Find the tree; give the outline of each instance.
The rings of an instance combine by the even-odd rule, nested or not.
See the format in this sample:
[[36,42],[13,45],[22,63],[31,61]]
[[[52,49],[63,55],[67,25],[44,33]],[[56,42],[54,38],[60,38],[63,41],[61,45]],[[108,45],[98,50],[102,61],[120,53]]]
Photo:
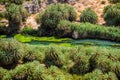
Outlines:
[[20,28],[20,24],[24,21],[27,16],[27,12],[24,8],[23,6],[14,4],[12,4],[6,7],[6,18],[8,19],[9,23],[9,31],[7,32],[9,32],[12,33],[10,32],[14,33],[18,32]]
[[41,16],[38,16],[37,21],[40,22],[41,22],[41,26],[39,31],[41,30],[44,32],[41,32],[47,35],[51,35],[55,34],[55,30],[57,27],[57,25],[61,20],[66,19],[64,20],[74,21],[76,18],[76,13],[74,9],[72,9],[74,8],[66,4],[63,4],[65,5],[58,3],[60,4],[51,5],[46,9],[44,13],[41,14],[43,15],[39,14]]

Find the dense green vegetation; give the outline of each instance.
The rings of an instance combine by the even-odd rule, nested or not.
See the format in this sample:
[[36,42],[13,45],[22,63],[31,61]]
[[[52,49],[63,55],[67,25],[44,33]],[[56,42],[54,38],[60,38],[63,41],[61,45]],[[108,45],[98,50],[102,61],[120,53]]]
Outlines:
[[107,6],[104,10],[104,18],[106,22],[107,25],[111,25],[120,26],[120,3],[117,3],[117,4],[109,6]]
[[[120,77],[120,64],[120,54],[119,56],[120,50],[116,48],[105,47],[89,46],[76,46],[72,47],[54,46],[34,46],[20,43],[15,40],[11,39],[1,39],[0,42],[0,66],[0,79],[5,80],[9,80],[13,79],[16,80],[20,79],[25,80],[50,80],[57,80],[55,79],[64,80],[85,80],[94,79],[94,78],[99,80],[104,79],[118,80]],[[10,66],[5,66],[8,65]]]
[[90,8],[87,8],[81,13],[80,18],[80,22],[89,22],[94,24],[97,23],[98,17],[96,13]]
[[112,3],[116,3],[120,2],[120,0],[108,0]]
[[60,4],[51,5],[46,9],[44,13],[41,13],[38,15],[37,22],[41,22],[40,25],[41,23],[41,27],[39,29],[39,35],[42,35],[40,34],[45,35],[52,35],[56,33],[55,28],[56,30],[57,25],[61,20],[65,19],[70,21],[74,21],[76,18],[76,13],[74,9],[72,9],[74,8],[66,4],[62,4],[58,3]]
[[106,39],[116,41],[120,41],[120,29],[118,28],[113,27],[109,27],[98,25],[96,25],[88,23],[80,23],[82,24],[76,23],[72,23],[68,21],[65,20],[61,21],[58,25],[59,28],[62,28],[60,29],[64,32],[62,33],[67,33],[68,35],[68,33],[72,35],[70,36],[77,39],[84,38],[93,38]]
[[25,19],[27,16],[27,11],[26,10],[22,5],[10,4],[10,5],[6,7],[6,11],[7,9],[6,14],[6,18],[7,18],[9,22],[9,26],[7,32],[8,30],[9,35],[10,34],[14,33],[19,32],[21,23],[24,21],[25,21]]
[[[119,30],[120,22],[120,5],[119,0],[110,0],[110,2],[114,3],[118,3],[113,5],[105,7],[104,12],[104,18],[107,26],[100,25],[96,24],[98,19],[97,15],[96,14],[92,9],[88,8],[86,9],[81,13],[80,20],[81,23],[77,22],[73,22],[76,20],[76,13],[73,7],[67,4],[62,4],[60,3],[56,4],[52,4],[49,6],[47,8],[44,12],[40,12],[36,18],[37,23],[39,24],[39,28],[37,29],[33,29],[27,26],[22,29],[21,30],[21,25],[26,19],[28,15],[27,11],[26,10],[23,5],[22,5],[25,0],[0,0],[0,3],[4,4],[6,8],[6,12],[0,13],[0,19],[5,18],[9,21],[8,26],[5,25],[0,23],[0,80],[119,80],[120,78],[120,44],[113,44],[114,47],[102,46],[97,46],[98,44],[94,45],[94,43],[88,42],[83,43],[83,45],[79,45],[79,42],[75,45],[67,43],[67,41],[71,43],[73,39],[80,39],[87,38],[102,39],[109,40],[117,42],[120,42],[120,28]],[[60,43],[62,44],[40,45],[33,45],[27,44],[33,41],[44,42],[53,42]],[[5,38],[9,36],[7,35],[13,35],[8,37],[11,37],[9,38]],[[48,37],[40,37],[42,36],[50,36]],[[41,0],[38,1],[41,2]],[[31,0],[26,0],[29,1]],[[88,22],[90,23],[85,23]],[[65,38],[60,38],[63,37]]]

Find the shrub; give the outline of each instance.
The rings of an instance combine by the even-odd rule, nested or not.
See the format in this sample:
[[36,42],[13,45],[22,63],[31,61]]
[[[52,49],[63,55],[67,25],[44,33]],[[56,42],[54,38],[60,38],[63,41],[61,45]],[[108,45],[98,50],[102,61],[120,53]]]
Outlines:
[[[110,71],[110,62],[113,62],[110,60],[105,56],[103,56],[101,55],[96,61],[97,65],[96,63],[96,68],[97,68],[103,71],[103,72],[107,72]],[[95,64],[90,63],[93,65]]]
[[2,79],[3,80],[12,80],[12,74],[11,76],[10,72],[7,72]]
[[41,13],[39,17],[41,18],[39,19],[38,17],[38,22],[41,21],[41,24],[40,31],[43,30],[43,32],[41,33],[48,35],[50,35],[55,34],[55,30],[57,26],[57,25],[59,22],[60,21],[64,19],[70,20],[71,21],[75,20],[75,18],[76,14],[74,9],[70,6],[66,4],[64,5],[63,5],[59,3],[60,4],[51,5],[46,9],[42,16],[42,19],[41,17]]
[[23,65],[19,65],[21,66],[17,66],[13,72],[12,76],[13,74],[13,79],[18,79],[16,80],[21,79],[25,79],[25,78],[27,75],[27,68]]
[[117,76],[119,80],[120,76],[120,62],[119,61],[111,63],[110,67],[111,65],[111,71],[115,73]]
[[10,5],[6,7],[6,13],[5,17],[8,19],[9,23],[9,28],[8,33],[15,33],[19,31],[20,29],[20,25],[23,21],[23,19],[24,21],[27,16],[27,11],[23,8],[25,7],[20,6],[22,5],[10,4]]
[[69,37],[70,36],[71,38],[72,31],[70,25],[71,27],[71,23],[69,21],[65,20],[61,20],[57,26],[56,30],[57,32],[57,36],[62,37]]
[[107,74],[102,73],[102,71],[97,69],[92,72],[87,74],[86,73],[83,79],[86,80],[102,80],[109,79],[114,80],[118,80],[118,79],[114,73],[110,72],[108,74],[106,73]]
[[89,57],[86,55],[79,53],[77,53],[74,58],[75,60],[74,61],[75,63],[71,69],[71,72],[77,74],[82,74],[82,75],[88,72],[89,70]]
[[53,65],[55,65],[59,67],[62,67],[65,61],[64,58],[65,60],[64,56],[58,49],[50,47],[51,48],[47,48],[49,49],[45,52],[45,62],[48,66]]
[[24,27],[20,32],[21,34],[28,35],[33,35],[33,36],[37,35],[37,30],[34,29],[30,27]]
[[21,5],[22,4],[24,0],[10,0],[11,3],[16,3],[14,4]]
[[5,40],[7,39],[1,39],[0,42],[0,51],[1,49],[0,54],[0,64],[3,65],[7,65],[14,64],[19,61],[22,57],[24,53],[24,51],[23,47],[24,49],[23,45],[15,40],[11,39]]
[[41,65],[40,65],[37,67],[36,68],[33,73],[32,75],[33,79],[34,80],[43,80],[44,78],[43,79],[43,75],[45,72],[45,67]]
[[116,3],[120,2],[120,0],[108,0],[112,3]]
[[120,9],[117,5],[113,6],[115,5],[111,6],[107,6],[104,10],[104,18],[106,22],[107,25],[111,25],[118,26],[120,25]]
[[42,54],[40,50],[35,48],[35,47],[28,45],[30,46],[25,46],[27,47],[25,51],[25,56],[24,54],[23,60],[24,62],[28,62],[36,60],[40,62],[42,62],[44,58],[44,54],[43,53]]
[[8,71],[7,70],[0,67],[0,78],[1,80]]
[[89,22],[94,24],[97,23],[98,18],[96,14],[93,10],[90,9],[92,8],[86,8],[81,14],[80,18],[80,22]]
[[[69,34],[69,37],[71,37],[75,39],[86,38],[91,38],[104,39],[114,41],[120,41],[120,35],[119,37],[120,31],[119,32],[120,29],[119,28],[111,27],[104,26],[98,25],[87,23],[79,23],[81,24],[77,23],[72,23],[68,21],[61,21],[59,25],[58,23],[58,30],[61,30],[63,34],[68,32],[72,32],[67,34]],[[66,35],[62,35],[59,33],[60,34],[56,34],[61,37],[61,36],[65,36]],[[67,31],[64,30],[65,28],[66,30]]]

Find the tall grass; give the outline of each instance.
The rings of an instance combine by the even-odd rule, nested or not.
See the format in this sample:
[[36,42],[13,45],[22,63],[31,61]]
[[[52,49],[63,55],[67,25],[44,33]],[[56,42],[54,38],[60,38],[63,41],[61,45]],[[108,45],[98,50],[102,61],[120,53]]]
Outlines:
[[[104,39],[116,41],[120,41],[120,29],[119,28],[111,27],[104,26],[98,25],[87,23],[80,23],[82,24],[78,23],[72,23],[68,21],[62,20],[64,21],[62,21],[58,24],[58,28],[60,26],[70,27],[71,28],[71,32],[68,33],[72,33],[71,36],[71,37],[76,38],[74,37],[76,34],[77,38],[77,39],[82,38],[93,38]],[[68,23],[70,24],[65,24]],[[66,31],[65,29],[64,32]]]

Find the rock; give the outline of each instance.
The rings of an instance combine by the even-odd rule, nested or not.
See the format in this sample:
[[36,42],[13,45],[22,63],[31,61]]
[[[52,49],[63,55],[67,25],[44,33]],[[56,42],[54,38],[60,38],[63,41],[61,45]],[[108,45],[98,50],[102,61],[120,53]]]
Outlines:
[[76,31],[74,31],[72,35],[72,38],[77,39],[79,38],[79,33]]

